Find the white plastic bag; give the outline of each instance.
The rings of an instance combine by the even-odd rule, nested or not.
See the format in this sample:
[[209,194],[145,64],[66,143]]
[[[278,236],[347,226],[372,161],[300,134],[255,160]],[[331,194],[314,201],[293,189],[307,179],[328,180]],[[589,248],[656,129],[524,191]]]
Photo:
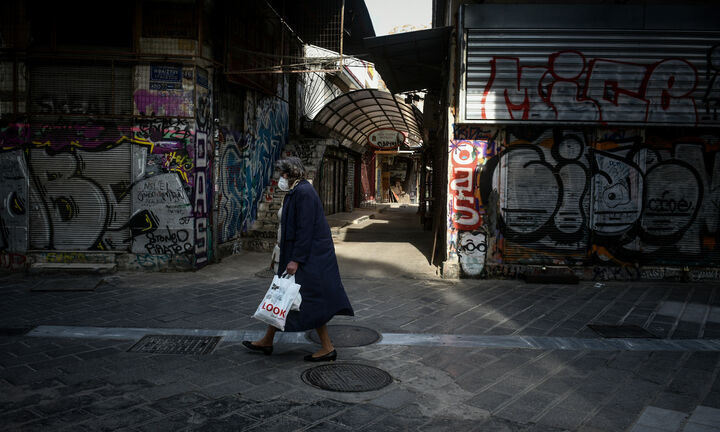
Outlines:
[[300,286],[294,282],[294,275],[288,275],[284,274],[283,276],[274,276],[273,280],[265,296],[253,316],[255,318],[279,329],[284,330],[287,313],[292,307],[295,300],[299,295]]
[[[299,311],[300,306],[302,301],[302,297],[300,293],[299,292],[300,285],[298,285],[298,293],[294,299],[291,308],[291,310],[295,311]],[[290,281],[295,284],[295,276],[294,274],[292,275],[287,275],[289,281]],[[286,276],[286,273],[284,273],[283,276]]]

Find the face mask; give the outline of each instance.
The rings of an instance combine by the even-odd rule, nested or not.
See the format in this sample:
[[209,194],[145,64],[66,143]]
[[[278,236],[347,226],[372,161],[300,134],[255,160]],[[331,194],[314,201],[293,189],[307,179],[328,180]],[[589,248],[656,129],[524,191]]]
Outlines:
[[278,185],[279,189],[283,191],[287,191],[290,189],[289,186],[288,181],[285,177],[281,177],[278,181]]

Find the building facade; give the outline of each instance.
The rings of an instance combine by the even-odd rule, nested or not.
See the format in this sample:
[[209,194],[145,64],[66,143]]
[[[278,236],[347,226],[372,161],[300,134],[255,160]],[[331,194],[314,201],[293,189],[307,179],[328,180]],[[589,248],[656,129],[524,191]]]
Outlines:
[[435,2],[435,26],[452,26],[455,31],[450,50],[448,86],[440,96],[445,106],[436,139],[445,141],[447,174],[444,273],[451,277],[518,277],[535,272],[570,272],[584,279],[717,279],[720,275],[720,152],[720,77],[720,9],[711,2],[590,2],[547,5],[535,2],[448,2]]
[[[62,4],[20,0],[0,4],[0,269],[9,270],[36,268],[142,269],[146,270],[197,269],[237,249],[242,236],[257,224],[260,204],[272,199],[274,162],[282,156],[291,136],[301,135],[304,98],[302,71],[308,67],[302,60],[304,47],[312,42],[333,49],[342,48],[342,34],[352,28],[359,38],[366,31],[367,13],[362,2],[332,0],[307,2],[303,7],[283,0],[243,2],[197,0],[117,2],[100,5],[96,2],[78,2],[73,9]],[[336,29],[331,38],[317,30],[321,26]]]

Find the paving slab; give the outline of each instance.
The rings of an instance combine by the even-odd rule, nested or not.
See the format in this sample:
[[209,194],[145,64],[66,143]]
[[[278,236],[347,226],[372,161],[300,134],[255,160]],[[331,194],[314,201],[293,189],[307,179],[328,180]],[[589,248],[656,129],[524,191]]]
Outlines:
[[[77,282],[53,273],[0,275],[0,328],[30,328],[26,334],[0,333],[0,421],[8,430],[258,430],[308,431],[385,430],[640,431],[672,423],[653,414],[676,413],[686,431],[716,427],[720,401],[720,327],[716,327],[720,283],[608,282],[598,286],[587,281],[571,285],[529,284],[515,280],[442,280],[427,259],[429,233],[413,228],[413,208],[393,208],[357,217],[359,223],[336,221],[336,245],[345,287],[357,316],[336,318],[330,324],[363,326],[382,334],[378,344],[338,349],[340,361],[360,362],[387,371],[395,381],[382,390],[358,394],[329,392],[306,385],[300,377],[309,366],[301,358],[316,347],[303,333],[279,334],[272,357],[249,352],[239,342],[260,337],[265,326],[251,317],[270,280],[256,275],[269,261],[269,254],[245,251],[192,273],[119,273],[105,276],[91,291],[31,291],[41,281],[48,286]],[[221,336],[215,351],[206,355],[149,354],[126,351],[145,334]],[[587,328],[587,324],[598,323],[632,323],[652,331],[661,326],[660,339],[604,339]]]

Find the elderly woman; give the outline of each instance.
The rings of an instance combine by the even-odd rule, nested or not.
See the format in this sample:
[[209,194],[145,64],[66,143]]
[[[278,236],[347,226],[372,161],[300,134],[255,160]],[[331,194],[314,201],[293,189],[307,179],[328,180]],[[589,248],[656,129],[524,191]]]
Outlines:
[[[299,158],[288,157],[277,162],[276,166],[281,175],[278,184],[278,188],[289,191],[284,199],[281,214],[280,253],[278,275],[285,271],[289,274],[294,274],[296,283],[301,285],[302,302],[299,311],[292,311],[288,313],[284,331],[296,332],[316,329],[321,342],[321,349],[313,354],[306,355],[304,359],[311,362],[334,361],[337,355],[328,333],[327,324],[335,315],[355,315],[341,281],[331,233],[320,199],[314,188],[305,178],[305,170]],[[275,333],[278,329],[269,325],[264,337],[256,341],[244,341],[243,345],[252,350],[262,352],[269,356],[272,352]]]

